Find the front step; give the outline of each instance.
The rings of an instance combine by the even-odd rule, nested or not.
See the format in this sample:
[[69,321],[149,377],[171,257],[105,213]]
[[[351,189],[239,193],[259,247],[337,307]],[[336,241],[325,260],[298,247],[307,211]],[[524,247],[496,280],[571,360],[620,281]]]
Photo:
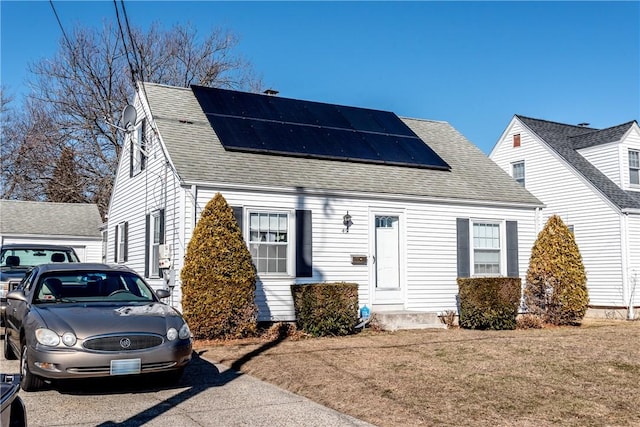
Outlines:
[[445,329],[448,327],[441,320],[437,313],[398,311],[375,311],[371,314],[374,314],[376,323],[384,330],[394,331],[401,329]]

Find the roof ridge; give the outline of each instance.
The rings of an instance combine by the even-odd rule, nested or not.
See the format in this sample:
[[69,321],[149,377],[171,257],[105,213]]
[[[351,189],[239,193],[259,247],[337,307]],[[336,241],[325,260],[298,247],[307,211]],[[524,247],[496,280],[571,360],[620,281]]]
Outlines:
[[574,128],[595,131],[601,130],[603,129],[594,128],[586,126],[582,126],[569,124],[565,123],[543,119],[534,118],[516,114],[515,116],[521,119],[534,120],[540,122],[550,123],[551,124],[564,126]]

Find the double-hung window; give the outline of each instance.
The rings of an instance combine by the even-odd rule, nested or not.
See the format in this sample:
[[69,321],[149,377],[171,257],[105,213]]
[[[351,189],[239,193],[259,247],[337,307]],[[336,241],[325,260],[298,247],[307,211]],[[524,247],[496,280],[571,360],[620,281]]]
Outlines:
[[636,150],[629,150],[628,154],[629,156],[629,168],[630,184],[635,185],[640,185],[640,151]]
[[118,263],[123,263],[127,261],[128,243],[128,222],[122,222],[117,224],[115,228],[115,234],[114,238],[115,244],[115,248],[114,261]]
[[249,217],[249,246],[252,257],[258,273],[268,273],[285,274],[289,273],[289,254],[290,244],[289,221],[289,213],[285,212],[250,212]]
[[149,269],[149,277],[160,277],[160,246],[164,241],[164,210],[159,210],[149,214],[149,235],[148,233],[149,257],[148,261]]
[[500,224],[488,222],[473,222],[473,274],[481,276],[492,275],[501,275],[501,243]]
[[516,181],[517,182],[524,187],[525,185],[525,166],[524,161],[520,161],[512,164],[512,176]]
[[147,129],[146,120],[143,119],[136,127],[134,131],[130,136],[131,140],[130,172],[130,176],[134,176],[144,170],[146,166],[147,133]]

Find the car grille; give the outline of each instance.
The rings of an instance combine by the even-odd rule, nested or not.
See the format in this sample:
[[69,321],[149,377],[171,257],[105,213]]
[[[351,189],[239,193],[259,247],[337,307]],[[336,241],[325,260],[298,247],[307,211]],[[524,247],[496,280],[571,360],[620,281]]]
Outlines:
[[155,347],[161,345],[164,341],[162,336],[147,334],[132,334],[128,335],[106,336],[92,338],[85,341],[83,347],[88,350],[107,352],[117,352],[141,350]]

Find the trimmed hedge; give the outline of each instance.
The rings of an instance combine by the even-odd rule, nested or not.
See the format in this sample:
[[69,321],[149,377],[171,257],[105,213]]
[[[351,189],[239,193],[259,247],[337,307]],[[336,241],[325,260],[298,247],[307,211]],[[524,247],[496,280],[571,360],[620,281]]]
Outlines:
[[296,318],[297,328],[313,336],[339,336],[353,333],[358,320],[358,285],[354,283],[337,282],[337,283],[297,284],[291,286]]
[[516,320],[521,298],[521,278],[503,277],[488,277],[486,278],[458,278],[460,311],[459,316],[459,325],[463,328],[476,329],[511,330],[516,328]]

